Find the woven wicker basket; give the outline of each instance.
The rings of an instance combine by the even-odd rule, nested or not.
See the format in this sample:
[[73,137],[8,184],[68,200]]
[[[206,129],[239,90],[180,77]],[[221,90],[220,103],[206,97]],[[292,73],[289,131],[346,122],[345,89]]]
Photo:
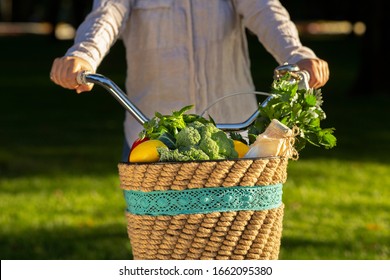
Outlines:
[[[157,212],[147,213],[138,213],[129,210],[134,202],[129,199],[126,215],[128,222],[128,233],[130,240],[134,259],[225,259],[241,260],[246,259],[278,259],[282,232],[283,206],[281,199],[279,204],[264,210],[230,209],[226,208],[216,211],[205,208],[197,213],[178,213],[161,215]],[[142,194],[151,194],[155,195],[164,194],[161,200],[166,202],[167,195],[182,193],[189,191],[215,190],[220,191],[239,190],[250,191],[255,187],[259,189],[273,185],[282,184],[286,181],[288,159],[277,157],[267,158],[212,161],[141,164],[123,163],[118,164],[121,188],[126,192],[134,192],[142,198],[138,205],[143,205]],[[180,197],[182,203],[189,205],[188,201]],[[149,203],[156,203],[155,196]],[[254,197],[244,196],[249,201]],[[230,195],[229,199],[235,199],[235,195]],[[210,200],[201,200],[203,204]]]

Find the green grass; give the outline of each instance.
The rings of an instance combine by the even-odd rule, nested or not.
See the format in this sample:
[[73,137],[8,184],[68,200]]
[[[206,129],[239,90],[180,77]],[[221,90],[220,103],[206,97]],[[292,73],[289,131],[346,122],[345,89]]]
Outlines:
[[[92,93],[78,95],[55,86],[48,79],[52,59],[63,54],[71,42],[53,42],[44,37],[25,36],[21,37],[0,37],[0,50],[8,55],[1,60],[0,80],[2,97],[0,115],[0,259],[130,259],[131,255],[124,214],[124,201],[120,190],[116,164],[120,159],[123,135],[122,131],[123,111],[119,104],[97,86]],[[340,38],[330,38],[326,40],[306,40],[318,53],[329,61],[332,72],[331,80],[323,89],[328,117],[324,125],[335,127],[339,145],[330,151],[309,147],[302,152],[298,161],[290,162],[283,196],[285,207],[284,227],[280,259],[390,259],[390,199],[389,131],[387,123],[389,96],[350,97],[347,93],[355,78],[358,65],[358,40],[351,38],[342,42]],[[269,87],[275,62],[251,39],[254,78],[258,89],[265,90]],[[100,68],[100,72],[110,77],[123,88],[125,68],[122,47],[119,43],[113,49]]]
[[388,198],[390,194],[388,187],[390,185],[389,166],[385,164],[359,161],[346,161],[335,159],[324,159],[308,160],[302,159],[290,164],[288,181],[284,190],[284,196],[286,207],[284,222],[284,234],[281,258],[286,259],[388,259],[390,255],[389,205]]

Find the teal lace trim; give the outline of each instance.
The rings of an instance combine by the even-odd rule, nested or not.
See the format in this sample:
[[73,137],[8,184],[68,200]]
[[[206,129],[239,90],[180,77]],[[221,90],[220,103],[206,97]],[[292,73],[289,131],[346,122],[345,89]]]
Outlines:
[[124,192],[128,212],[137,215],[149,215],[153,216],[164,215],[194,214],[199,213],[224,212],[230,211],[249,210],[266,210],[279,207],[282,203],[282,184],[275,185],[242,187],[244,186],[230,187],[219,187],[181,190],[179,191],[174,190],[146,192],[126,190]]

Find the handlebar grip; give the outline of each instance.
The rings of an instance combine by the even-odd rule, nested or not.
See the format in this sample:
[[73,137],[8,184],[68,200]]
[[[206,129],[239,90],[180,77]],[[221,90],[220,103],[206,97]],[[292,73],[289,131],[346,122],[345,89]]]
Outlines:
[[77,73],[76,80],[79,85],[86,85],[90,83],[86,80],[87,75],[91,74],[91,72],[84,70],[85,71],[81,71]]
[[304,70],[301,70],[298,72],[297,73],[301,78],[298,83],[298,88],[301,89],[307,89],[311,88],[309,86],[310,75],[308,71]]
[[300,68],[295,64],[284,64],[275,68],[274,73],[274,79],[277,79],[281,77],[287,73],[290,73],[291,76],[294,81],[298,81],[298,85],[299,89],[309,89],[309,85],[310,75],[308,71],[304,70],[300,70]]

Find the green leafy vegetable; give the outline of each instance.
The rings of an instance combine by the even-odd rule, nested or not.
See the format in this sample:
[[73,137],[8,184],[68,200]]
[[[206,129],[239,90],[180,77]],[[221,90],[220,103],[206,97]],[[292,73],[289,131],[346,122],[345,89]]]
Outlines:
[[160,161],[176,161],[199,160],[209,160],[233,158],[237,158],[238,155],[234,148],[234,143],[228,136],[226,133],[219,129],[212,123],[206,123],[204,124],[196,120],[195,122],[191,123],[176,134],[176,149],[159,149],[160,157]]
[[336,144],[336,137],[333,135],[335,128],[329,128],[321,129],[320,122],[326,118],[326,114],[321,107],[323,103],[321,89],[298,89],[298,81],[292,82],[289,73],[273,82],[271,91],[274,97],[263,107],[259,107],[260,114],[256,121],[248,130],[249,143],[253,143],[258,135],[264,131],[270,123],[272,119],[276,119],[292,129],[295,126],[299,128],[300,133],[297,138],[295,143],[295,147],[298,151],[304,148],[307,143],[320,147],[328,148],[333,148]]
[[237,158],[238,155],[234,148],[233,140],[229,138],[225,132],[217,128],[212,119],[208,120],[200,116],[193,114],[184,114],[193,106],[186,106],[180,110],[172,113],[172,115],[163,115],[157,112],[153,118],[144,124],[144,129],[140,134],[140,138],[146,137],[150,139],[157,139],[163,142],[168,147],[158,148],[160,157],[160,161],[181,161]]
[[161,137],[171,139],[176,136],[179,131],[184,128],[190,123],[197,121],[202,123],[206,123],[211,122],[206,119],[198,115],[194,114],[184,114],[188,111],[194,106],[192,105],[183,107],[180,111],[175,111],[170,115],[163,115],[157,111],[154,117],[145,123],[144,124],[144,128],[139,135],[141,139],[147,137],[150,139],[158,139]]
[[247,145],[248,145],[248,141],[244,138],[242,134],[235,132],[230,132],[229,135],[232,140],[236,140],[241,142]]

